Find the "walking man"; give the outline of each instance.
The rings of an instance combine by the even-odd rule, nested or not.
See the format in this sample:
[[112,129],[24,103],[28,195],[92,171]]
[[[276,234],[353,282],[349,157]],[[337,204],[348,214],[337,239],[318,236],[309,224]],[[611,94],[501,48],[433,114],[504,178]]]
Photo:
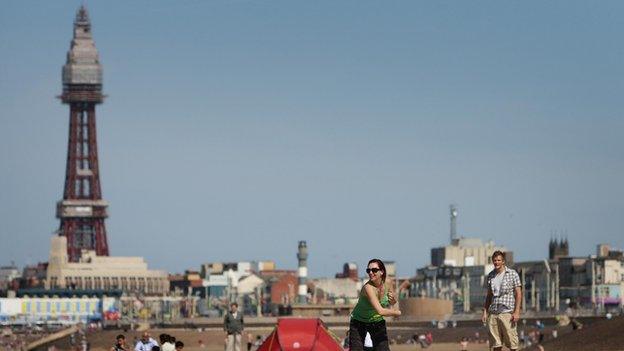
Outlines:
[[226,351],[241,351],[241,342],[242,334],[244,327],[244,322],[242,313],[238,311],[238,304],[234,302],[230,304],[230,311],[225,315],[224,320],[224,329],[227,334],[227,338]]
[[125,336],[126,335],[120,334],[116,337],[116,342],[110,350],[111,351],[128,351],[128,349],[126,345],[126,341]]
[[503,344],[511,350],[517,350],[519,346],[517,331],[517,325],[520,315],[520,306],[522,295],[522,288],[518,272],[505,266],[505,253],[497,250],[492,254],[492,262],[495,268],[487,275],[487,293],[482,318],[483,323],[486,323],[489,335],[490,345],[491,349],[495,351],[502,351]]
[[152,338],[151,338],[149,333],[147,332],[143,332],[141,339],[139,340],[135,346],[135,351],[151,351],[154,346],[159,346],[157,342]]

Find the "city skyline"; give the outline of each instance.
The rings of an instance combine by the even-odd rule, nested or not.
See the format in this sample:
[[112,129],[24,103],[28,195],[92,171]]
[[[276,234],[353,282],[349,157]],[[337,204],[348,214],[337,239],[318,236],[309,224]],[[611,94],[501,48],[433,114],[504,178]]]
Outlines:
[[[190,3],[176,6],[167,3],[91,1],[87,4],[103,68],[105,103],[98,107],[98,137],[103,198],[110,202],[107,230],[112,256],[144,256],[151,267],[176,272],[210,261],[275,260],[279,268],[297,268],[297,241],[308,241],[310,277],[334,275],[345,262],[356,261],[361,269],[370,257],[396,260],[399,275],[410,275],[430,260],[429,248],[449,243],[448,204],[459,204],[458,235],[491,239],[513,251],[516,260],[540,259],[548,255],[548,243],[553,231],[566,231],[572,255],[592,255],[598,242],[624,247],[622,218],[624,188],[618,182],[624,174],[622,101],[624,44],[618,38],[620,2],[602,2],[600,7],[581,2],[448,4],[412,2],[381,4],[370,2],[269,3],[239,2]],[[0,49],[4,56],[0,74],[0,135],[5,147],[0,159],[5,168],[0,183],[4,194],[0,206],[3,265],[13,261],[20,265],[47,260],[50,237],[58,227],[54,206],[62,193],[67,142],[67,110],[56,97],[62,90],[60,73],[71,38],[72,23],[80,2],[69,1],[56,4],[8,3],[0,16]]]

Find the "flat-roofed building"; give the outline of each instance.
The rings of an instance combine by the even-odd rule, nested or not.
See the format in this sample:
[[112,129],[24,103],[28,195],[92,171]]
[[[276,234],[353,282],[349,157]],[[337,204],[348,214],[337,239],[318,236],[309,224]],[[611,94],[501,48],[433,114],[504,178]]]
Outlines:
[[320,278],[312,280],[312,302],[316,304],[334,304],[353,305],[357,302],[362,285],[361,281],[348,278]]
[[123,257],[97,256],[94,250],[83,250],[81,257],[78,262],[70,262],[67,253],[67,239],[63,236],[52,236],[50,254],[45,285],[46,289],[99,289],[108,290],[119,289],[126,292],[139,292],[145,294],[163,294],[169,292],[169,282],[167,272],[159,270],[149,270],[143,257]]
[[480,238],[467,238],[463,237],[455,240],[451,245],[431,249],[431,265],[436,266],[455,266],[459,267],[466,266],[482,266],[491,265],[491,255],[496,251],[500,251],[505,252],[507,266],[513,264],[513,252],[507,251],[505,247],[496,245],[491,241],[484,243]]

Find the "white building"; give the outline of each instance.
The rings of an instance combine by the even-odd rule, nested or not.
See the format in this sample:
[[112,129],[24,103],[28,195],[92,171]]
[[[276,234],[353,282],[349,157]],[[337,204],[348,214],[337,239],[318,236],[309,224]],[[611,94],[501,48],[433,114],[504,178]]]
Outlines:
[[63,236],[52,236],[48,269],[45,285],[45,289],[65,288],[88,289],[101,289],[105,290],[118,289],[130,292],[140,292],[146,294],[163,294],[169,292],[169,282],[167,272],[159,270],[149,270],[146,261],[141,257],[119,257],[97,256],[94,251],[87,250],[83,251],[79,262],[69,262],[67,252],[67,239]]
[[[357,302],[359,293],[362,287],[362,282],[353,280],[348,278],[322,278],[313,280],[314,289],[312,292],[312,300],[317,304],[325,303],[342,304],[353,304]],[[322,295],[323,297],[323,302],[318,297]]]
[[513,254],[507,251],[505,247],[495,245],[493,241],[483,243],[481,239],[477,238],[466,238],[462,237],[453,242],[451,245],[431,249],[431,265],[436,266],[454,266],[458,267],[467,266],[484,266],[491,265],[491,255],[496,251],[501,251],[506,253],[506,260],[509,265],[513,260]]

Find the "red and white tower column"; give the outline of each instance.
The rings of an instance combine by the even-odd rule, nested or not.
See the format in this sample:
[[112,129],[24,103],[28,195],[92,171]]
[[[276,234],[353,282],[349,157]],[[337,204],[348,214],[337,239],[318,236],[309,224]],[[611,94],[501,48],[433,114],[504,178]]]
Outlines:
[[107,202],[102,199],[99,171],[96,132],[96,105],[103,102],[102,85],[102,68],[99,62],[99,56],[92,37],[90,20],[86,8],[82,5],[77,13],[74,25],[73,39],[67,55],[67,60],[62,70],[63,92],[60,98],[62,102],[69,105],[70,115],[67,160],[63,199],[57,203],[57,216],[60,220],[59,234],[67,237],[68,260],[75,262],[79,260],[82,250],[95,250],[97,254],[105,256],[109,254],[104,220],[107,216]]

